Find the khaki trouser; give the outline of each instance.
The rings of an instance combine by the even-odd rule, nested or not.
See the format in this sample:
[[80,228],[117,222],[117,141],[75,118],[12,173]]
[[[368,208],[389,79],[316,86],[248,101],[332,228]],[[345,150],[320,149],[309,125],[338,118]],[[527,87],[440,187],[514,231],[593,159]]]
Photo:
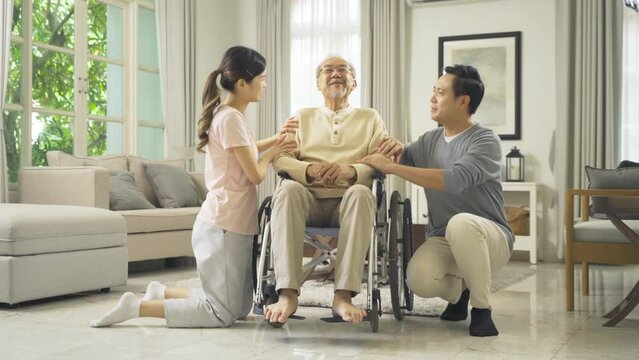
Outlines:
[[349,290],[355,293],[360,291],[365,260],[371,239],[375,210],[374,198],[370,189],[362,185],[354,185],[348,188],[342,198],[326,199],[317,199],[301,184],[291,180],[284,180],[276,190],[273,196],[271,223],[273,256],[276,281],[276,290],[285,289],[294,289],[299,293],[302,280],[302,264],[305,226],[324,227],[340,227],[335,272],[335,290]]
[[428,239],[415,253],[409,262],[407,270],[407,285],[417,295],[425,298],[440,297],[451,303],[457,303],[463,290],[467,287],[470,291],[470,304],[476,308],[490,308],[490,296],[491,274],[506,264],[511,254],[505,232],[495,223],[482,217],[466,213],[462,213],[452,217],[447,226],[445,237],[434,236]]

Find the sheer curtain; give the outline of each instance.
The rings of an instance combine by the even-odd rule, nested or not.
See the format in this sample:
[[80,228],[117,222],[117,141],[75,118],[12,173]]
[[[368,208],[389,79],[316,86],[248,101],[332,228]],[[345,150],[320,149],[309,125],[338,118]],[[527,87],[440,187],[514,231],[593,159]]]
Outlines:
[[0,203],[8,202],[8,190],[7,167],[4,132],[4,113],[2,110],[5,98],[5,93],[7,84],[10,42],[13,8],[13,0],[0,0],[0,14],[2,21],[0,28]]
[[[192,160],[194,154],[196,141],[196,126],[199,114],[195,110],[200,98],[196,91],[195,66],[196,51],[195,40],[196,36],[195,27],[195,0],[182,1],[156,0],[156,11],[158,42],[158,48],[163,108],[165,116],[165,157],[172,158],[181,158]],[[193,161],[189,161],[190,170],[193,170]]]
[[[290,36],[289,31],[289,13],[288,0],[260,0],[257,6],[258,18],[258,50],[267,60],[266,76],[267,80],[267,89],[258,105],[257,138],[261,139],[274,135],[290,114],[288,103],[289,91],[289,54],[288,50]],[[258,198],[260,202],[267,196],[272,194],[275,190],[277,180],[270,166],[268,174],[258,188]]]
[[639,126],[639,14],[628,8],[624,8],[623,41],[623,61],[622,102],[621,145],[621,159],[639,162]]
[[[290,31],[291,35],[290,54],[290,106],[291,114],[303,107],[319,106],[323,104],[323,98],[316,85],[315,71],[320,62],[330,55],[338,55],[352,63],[356,70],[356,79],[360,84],[361,74],[361,0],[292,0],[290,10],[291,18]],[[350,106],[355,107],[361,106],[361,91],[358,85],[350,96]]]

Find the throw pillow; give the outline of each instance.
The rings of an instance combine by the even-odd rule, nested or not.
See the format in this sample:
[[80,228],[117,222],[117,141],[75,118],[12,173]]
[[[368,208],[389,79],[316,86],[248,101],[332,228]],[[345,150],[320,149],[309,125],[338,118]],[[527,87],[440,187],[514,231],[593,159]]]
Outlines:
[[190,177],[185,170],[170,165],[154,163],[148,163],[144,165],[146,175],[160,204],[164,208],[168,208],[191,207],[200,206],[202,203],[195,185]]
[[[594,189],[639,189],[639,167],[625,167],[614,169],[600,169],[587,166],[585,168],[589,183],[589,188]],[[627,197],[623,198],[617,197],[592,197],[591,215],[598,218],[607,218],[607,213],[613,213],[623,219],[639,219],[639,198],[635,197]]]
[[629,167],[639,167],[639,163],[628,160],[624,160],[620,162],[620,163],[617,167],[617,169]]
[[136,156],[129,155],[129,166],[128,170],[134,173],[136,184],[150,202],[157,207],[161,206],[148,179],[145,172],[144,165],[147,164],[163,164],[173,166],[183,170],[186,168],[186,162],[184,159],[166,160],[151,160]]
[[109,208],[112,210],[125,210],[148,209],[156,208],[146,199],[143,193],[138,190],[135,184],[134,175],[132,172],[127,172],[113,171],[110,173],[109,186]]

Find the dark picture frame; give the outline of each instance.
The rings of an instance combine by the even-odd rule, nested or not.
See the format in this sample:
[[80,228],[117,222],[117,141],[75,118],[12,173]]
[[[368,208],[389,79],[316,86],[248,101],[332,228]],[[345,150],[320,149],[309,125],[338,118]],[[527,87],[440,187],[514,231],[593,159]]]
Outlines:
[[462,64],[471,65],[478,69],[485,86],[484,97],[477,111],[472,117],[474,121],[486,127],[494,130],[502,140],[521,140],[521,31],[507,32],[439,37],[439,48],[438,77],[442,75],[445,67],[456,64]]

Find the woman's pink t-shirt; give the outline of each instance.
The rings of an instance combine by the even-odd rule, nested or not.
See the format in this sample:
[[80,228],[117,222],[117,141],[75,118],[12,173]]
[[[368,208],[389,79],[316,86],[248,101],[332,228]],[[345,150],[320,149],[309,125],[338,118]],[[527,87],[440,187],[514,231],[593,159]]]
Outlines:
[[205,181],[208,191],[207,196],[198,215],[198,219],[205,221],[216,227],[235,233],[245,235],[253,235],[259,233],[257,215],[257,196],[256,187],[247,177],[230,148],[245,146],[251,147],[257,159],[258,149],[242,113],[230,106],[222,105],[214,116],[209,131],[209,138],[205,160]]

